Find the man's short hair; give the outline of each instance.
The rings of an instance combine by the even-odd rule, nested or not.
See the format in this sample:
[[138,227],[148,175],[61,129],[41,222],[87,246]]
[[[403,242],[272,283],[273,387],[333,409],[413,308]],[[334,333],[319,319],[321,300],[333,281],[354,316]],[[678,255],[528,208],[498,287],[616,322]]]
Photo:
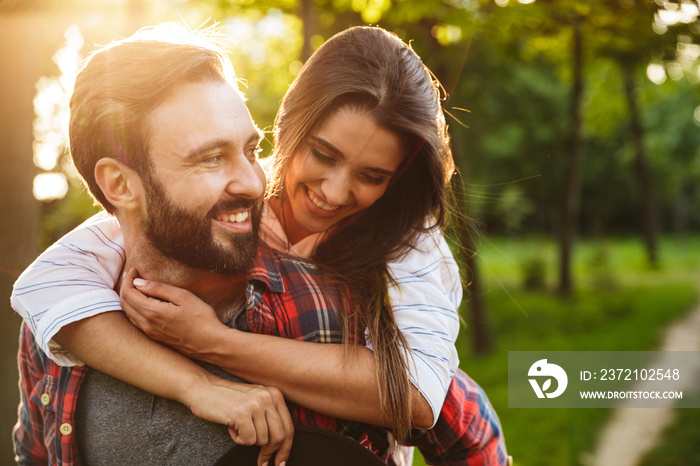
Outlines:
[[223,35],[214,27],[192,31],[180,23],[166,23],[158,26],[142,29],[129,38],[117,40],[91,54],[78,74],[70,102],[70,119],[69,134],[71,155],[76,168],[93,197],[110,213],[114,213],[114,208],[105,197],[96,182],[94,173],[96,162],[102,158],[111,157],[134,169],[140,175],[149,174],[151,169],[149,153],[149,130],[146,120],[150,112],[163,103],[178,85],[190,82],[213,81],[229,82],[237,88],[235,74],[222,40]]

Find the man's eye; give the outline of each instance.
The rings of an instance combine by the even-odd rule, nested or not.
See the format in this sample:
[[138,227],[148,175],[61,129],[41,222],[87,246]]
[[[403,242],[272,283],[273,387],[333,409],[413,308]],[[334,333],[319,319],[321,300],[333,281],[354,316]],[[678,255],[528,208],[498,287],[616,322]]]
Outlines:
[[257,160],[259,156],[262,151],[262,147],[260,146],[256,146],[256,147],[249,149],[246,153],[246,157],[252,161]]
[[205,164],[216,164],[220,163],[223,159],[223,155],[221,154],[216,154],[205,158],[200,161]]

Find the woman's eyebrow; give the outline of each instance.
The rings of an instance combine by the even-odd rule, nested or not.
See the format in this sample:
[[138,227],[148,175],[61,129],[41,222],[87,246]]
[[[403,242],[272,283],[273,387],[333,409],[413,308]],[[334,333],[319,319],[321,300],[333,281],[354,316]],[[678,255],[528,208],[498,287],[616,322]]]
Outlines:
[[344,157],[344,154],[339,149],[329,142],[324,139],[320,138],[316,136],[311,136],[311,140],[315,143],[321,145],[338,156],[343,157]]
[[[332,152],[339,157],[344,158],[344,153],[329,142],[323,139],[316,136],[311,136],[311,140],[315,143],[320,145]],[[396,173],[394,171],[388,170],[378,167],[374,167],[370,166],[365,168],[367,170],[379,174],[388,176],[392,176]]]
[[388,176],[392,176],[396,173],[394,171],[388,170],[382,168],[376,167],[366,167],[366,170],[379,174]]

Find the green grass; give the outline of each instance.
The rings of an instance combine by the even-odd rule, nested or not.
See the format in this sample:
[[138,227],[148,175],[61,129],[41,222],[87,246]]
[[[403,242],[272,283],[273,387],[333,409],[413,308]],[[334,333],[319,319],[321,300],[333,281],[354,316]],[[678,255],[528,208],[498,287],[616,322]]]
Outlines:
[[[570,298],[556,294],[557,251],[555,243],[537,238],[516,240],[489,239],[482,242],[479,254],[489,316],[495,343],[494,351],[485,356],[475,356],[472,351],[468,329],[463,329],[457,342],[462,367],[484,388],[501,419],[509,451],[518,466],[579,466],[592,453],[598,432],[610,414],[610,409],[509,409],[507,395],[507,351],[565,351],[602,350],[636,351],[657,349],[662,330],[670,323],[688,312],[697,301],[697,286],[700,276],[700,237],[682,239],[666,238],[661,242],[661,266],[652,269],[647,263],[641,241],[629,238],[582,242],[577,246],[574,258],[575,291]],[[525,291],[523,285],[528,274],[537,276],[535,290]],[[693,445],[700,443],[700,427],[698,429]],[[418,453],[414,465],[425,465]],[[468,323],[466,306],[462,311]],[[698,410],[684,409],[692,414]]]
[[[700,409],[686,409],[676,409],[676,420],[663,431],[661,443],[646,454],[638,466],[700,466],[700,430]],[[700,390],[691,395],[690,403],[695,406],[700,405]]]

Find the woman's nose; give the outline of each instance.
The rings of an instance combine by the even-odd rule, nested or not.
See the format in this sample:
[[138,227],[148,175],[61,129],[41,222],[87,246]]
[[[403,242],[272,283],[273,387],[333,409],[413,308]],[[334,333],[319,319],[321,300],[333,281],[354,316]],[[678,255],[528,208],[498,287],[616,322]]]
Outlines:
[[326,177],[321,187],[323,196],[329,204],[337,206],[347,204],[352,199],[353,193],[353,183],[351,178],[348,174],[338,171],[332,176]]

